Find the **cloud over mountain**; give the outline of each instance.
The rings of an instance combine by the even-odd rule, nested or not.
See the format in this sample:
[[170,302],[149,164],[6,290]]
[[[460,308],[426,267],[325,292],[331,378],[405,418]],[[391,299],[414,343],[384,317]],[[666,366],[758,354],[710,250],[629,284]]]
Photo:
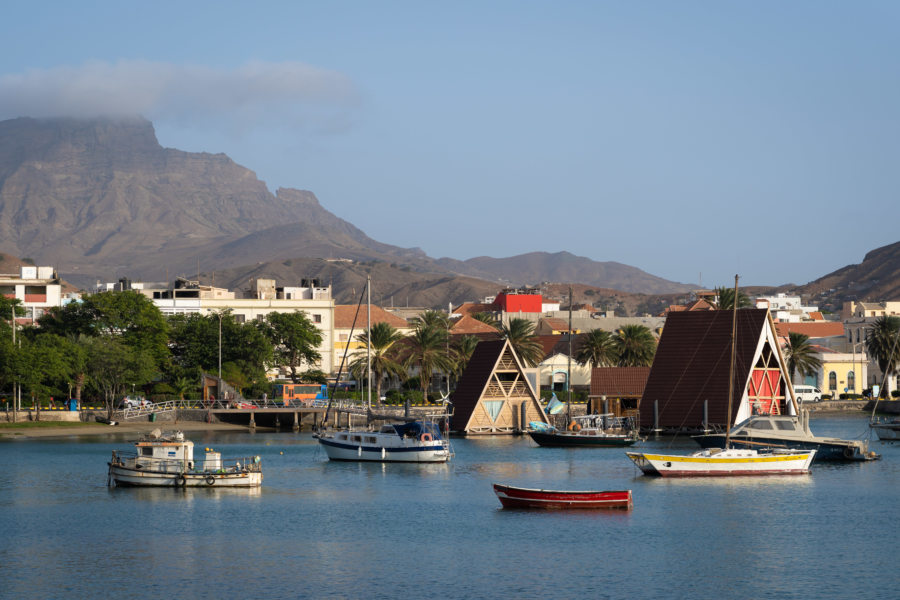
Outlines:
[[299,62],[249,62],[230,70],[199,65],[184,65],[138,60],[124,60],[113,63],[95,61],[76,66],[63,66],[0,76],[0,118],[31,117],[90,117],[141,115],[146,117],[189,121],[214,119],[225,116],[246,126],[265,121],[279,108],[277,118],[283,125],[286,115],[299,124],[313,124],[325,118],[332,122],[347,122],[341,115],[353,110],[360,100],[354,83],[343,74]]

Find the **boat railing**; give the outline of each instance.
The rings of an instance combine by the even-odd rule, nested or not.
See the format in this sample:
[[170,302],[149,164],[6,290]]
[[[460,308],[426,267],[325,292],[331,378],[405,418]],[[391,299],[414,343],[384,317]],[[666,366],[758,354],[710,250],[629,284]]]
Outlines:
[[137,469],[145,469],[149,471],[167,473],[224,473],[247,472],[261,472],[260,456],[252,456],[211,460],[200,460],[186,461],[182,459],[166,459],[142,456],[135,452],[119,451],[112,451],[112,464]]

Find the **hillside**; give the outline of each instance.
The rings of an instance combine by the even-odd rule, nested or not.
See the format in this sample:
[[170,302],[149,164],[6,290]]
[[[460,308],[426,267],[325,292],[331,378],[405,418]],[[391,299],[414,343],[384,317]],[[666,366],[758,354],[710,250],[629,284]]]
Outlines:
[[[505,258],[481,257],[464,261],[451,258],[432,259],[416,248],[404,248],[373,240],[357,227],[326,210],[311,191],[281,188],[273,195],[254,173],[223,154],[191,153],[160,146],[151,123],[143,118],[82,120],[20,118],[0,122],[0,251],[55,266],[61,274],[80,287],[125,276],[136,280],[155,281],[204,272],[235,270],[234,279],[250,278],[260,265],[275,265],[287,261],[335,258],[390,264],[405,277],[391,281],[398,294],[415,297],[441,307],[471,291],[476,299],[486,280],[494,290],[497,286],[569,281],[639,293],[682,292],[690,286],[670,282],[620,263],[595,261],[567,253],[538,252]],[[390,206],[390,197],[378,200]],[[302,277],[317,276],[307,271]]]

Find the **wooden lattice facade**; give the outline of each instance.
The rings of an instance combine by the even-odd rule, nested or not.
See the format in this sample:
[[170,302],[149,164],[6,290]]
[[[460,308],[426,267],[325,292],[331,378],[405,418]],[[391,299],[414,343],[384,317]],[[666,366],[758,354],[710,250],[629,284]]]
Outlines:
[[490,434],[511,434],[523,432],[530,421],[549,422],[541,406],[536,393],[511,345],[505,340],[488,340],[479,343],[451,399],[454,411],[450,426],[453,431],[467,435]]

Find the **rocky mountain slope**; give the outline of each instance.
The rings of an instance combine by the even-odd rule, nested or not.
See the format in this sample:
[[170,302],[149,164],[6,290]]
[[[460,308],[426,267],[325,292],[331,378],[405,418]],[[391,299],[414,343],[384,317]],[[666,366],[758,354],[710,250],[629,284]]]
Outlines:
[[0,251],[54,265],[66,278],[79,285],[126,276],[136,280],[162,280],[177,275],[238,269],[246,279],[262,265],[275,266],[294,259],[346,258],[361,262],[383,263],[411,279],[403,285],[418,286],[416,294],[442,306],[470,287],[473,293],[483,285],[471,282],[476,278],[499,284],[534,284],[544,281],[571,281],[641,293],[680,292],[691,287],[657,278],[633,267],[609,262],[599,262],[565,253],[536,253],[501,259],[485,257],[463,261],[447,258],[434,261],[420,250],[403,248],[373,240],[357,227],[324,209],[312,192],[281,188],[273,195],[253,172],[222,154],[192,153],[160,147],[151,123],[141,118],[109,120],[41,119],[20,118],[0,122]]

